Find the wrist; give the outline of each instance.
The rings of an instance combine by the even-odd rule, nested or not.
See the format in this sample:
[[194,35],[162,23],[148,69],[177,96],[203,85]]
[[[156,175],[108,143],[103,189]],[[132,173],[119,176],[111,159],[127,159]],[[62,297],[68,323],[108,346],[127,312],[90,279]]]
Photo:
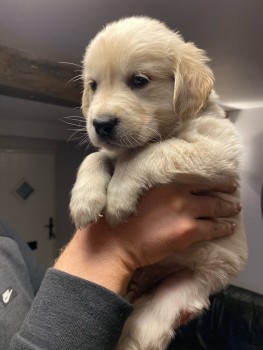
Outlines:
[[[134,271],[125,265],[118,255],[109,247],[105,247],[103,243],[103,232],[99,231],[95,233],[93,225],[89,225],[86,229],[78,230],[55,263],[54,268],[68,273],[75,276],[92,282],[100,285],[124,297],[129,282]],[[100,237],[94,237],[94,235],[100,235]]]

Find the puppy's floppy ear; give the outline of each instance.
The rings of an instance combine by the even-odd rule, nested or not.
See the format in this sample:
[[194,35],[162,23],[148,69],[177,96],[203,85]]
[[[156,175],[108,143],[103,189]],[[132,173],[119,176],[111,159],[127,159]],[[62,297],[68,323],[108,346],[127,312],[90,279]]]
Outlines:
[[193,43],[184,43],[181,48],[180,52],[177,52],[175,62],[175,69],[174,76],[175,74],[174,97],[174,108],[175,112],[180,119],[184,119],[196,115],[202,108],[205,105],[213,87],[214,77],[212,71],[205,63],[209,60],[204,51],[197,48]]

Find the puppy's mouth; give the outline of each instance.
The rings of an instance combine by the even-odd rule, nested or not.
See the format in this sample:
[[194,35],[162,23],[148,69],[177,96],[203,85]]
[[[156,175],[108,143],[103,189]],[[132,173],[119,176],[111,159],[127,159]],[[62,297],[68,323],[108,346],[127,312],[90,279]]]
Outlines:
[[126,134],[126,136],[116,135],[97,135],[98,146],[113,149],[111,148],[128,149],[133,149],[135,148],[144,146],[145,145],[141,142],[137,140],[132,136],[128,137]]

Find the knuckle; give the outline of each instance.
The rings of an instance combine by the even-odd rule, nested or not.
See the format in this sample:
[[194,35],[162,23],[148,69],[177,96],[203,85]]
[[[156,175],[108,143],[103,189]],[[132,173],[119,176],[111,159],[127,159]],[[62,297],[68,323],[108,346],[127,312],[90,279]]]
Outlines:
[[212,203],[213,203],[212,206],[212,213],[214,216],[218,216],[216,215],[221,214],[223,206],[222,204],[222,200],[219,198],[213,198]]
[[178,199],[173,201],[172,206],[173,204],[173,210],[178,213],[182,213],[187,211],[188,207],[187,203],[186,202],[183,198],[182,199],[181,197],[179,201]]
[[220,217],[234,215],[238,213],[241,209],[239,210],[236,204],[225,200],[220,198],[213,198],[212,211],[212,215],[215,217]]
[[214,236],[222,236],[232,232],[232,230],[233,226],[231,222],[223,221],[219,220],[221,221],[215,221],[213,225],[212,226],[212,232]]
[[218,222],[213,222],[211,225],[211,226],[208,239],[210,239],[214,237],[217,237],[220,230],[221,232],[222,230],[222,228],[220,229],[220,226]]
[[185,220],[184,221],[183,227],[182,231],[187,235],[190,235],[196,232],[198,228],[198,226],[197,221],[190,218],[189,218]]

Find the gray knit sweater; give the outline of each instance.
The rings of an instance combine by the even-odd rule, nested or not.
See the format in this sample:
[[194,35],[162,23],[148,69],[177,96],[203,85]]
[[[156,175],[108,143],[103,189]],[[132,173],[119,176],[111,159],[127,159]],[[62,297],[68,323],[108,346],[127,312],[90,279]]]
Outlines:
[[100,286],[53,269],[48,270],[36,296],[35,295],[42,278],[42,274],[33,259],[28,248],[8,225],[0,221],[0,350],[69,350],[73,349],[110,350],[114,349],[124,323],[132,310],[132,306],[119,296]]

